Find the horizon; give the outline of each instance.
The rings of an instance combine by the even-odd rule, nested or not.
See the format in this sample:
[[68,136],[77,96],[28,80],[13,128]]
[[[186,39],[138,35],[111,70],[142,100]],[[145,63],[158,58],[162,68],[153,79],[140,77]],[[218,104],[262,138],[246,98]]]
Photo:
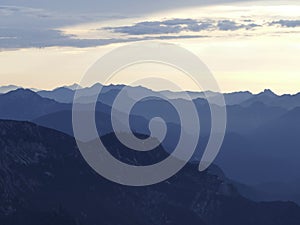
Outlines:
[[99,84],[103,86],[125,86],[134,87],[132,88],[140,87],[148,89],[154,92],[162,92],[167,91],[175,93],[184,92],[193,92],[198,93],[209,92],[226,94],[239,93],[243,93],[247,92],[253,95],[256,95],[269,91],[278,96],[290,95],[292,96],[296,95],[300,93],[300,91],[295,93],[277,93],[271,89],[270,88],[266,88],[258,92],[253,92],[249,90],[235,90],[231,92],[221,92],[210,90],[179,90],[159,89],[153,89],[150,87],[145,86],[141,85],[129,85],[121,83],[116,83],[106,84],[104,85],[99,82],[98,82],[88,86],[81,86],[77,83],[68,84],[51,88],[49,89],[45,89],[34,87],[26,87],[14,84],[4,85],[0,85],[0,89],[3,88],[8,88],[10,87],[15,89],[9,91],[0,93],[0,94],[4,94],[15,90],[21,89],[30,90],[34,92],[43,91],[53,91],[60,88],[67,88],[71,90],[75,90],[70,87],[79,85],[80,86],[78,89],[90,88],[95,85]]

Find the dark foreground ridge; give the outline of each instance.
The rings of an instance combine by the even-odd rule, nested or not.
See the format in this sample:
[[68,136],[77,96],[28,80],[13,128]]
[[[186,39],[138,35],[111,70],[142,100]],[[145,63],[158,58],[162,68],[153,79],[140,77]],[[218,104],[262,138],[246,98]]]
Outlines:
[[[62,133],[27,122],[6,121],[0,120],[0,224],[11,225],[69,225],[78,224],[89,225],[94,224],[121,225],[164,225],[168,224],[177,225],[294,225],[300,224],[300,208],[292,202],[265,202],[257,203],[246,199],[237,192],[234,186],[227,182],[211,170],[201,173],[197,172],[197,165],[189,164],[175,176],[162,183],[146,187],[126,187],[107,181],[93,171],[82,158],[72,137]],[[119,155],[125,161],[134,156],[121,153],[124,148],[117,143],[113,133],[103,138],[104,142],[113,143],[119,150]],[[154,155],[145,155],[143,160]]]

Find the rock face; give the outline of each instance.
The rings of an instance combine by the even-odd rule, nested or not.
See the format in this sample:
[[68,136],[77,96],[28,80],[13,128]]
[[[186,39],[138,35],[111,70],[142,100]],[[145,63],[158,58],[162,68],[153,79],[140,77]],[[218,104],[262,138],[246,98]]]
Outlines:
[[[27,122],[5,121],[0,121],[0,224],[14,225],[18,224],[27,225],[49,224],[58,225],[80,224],[87,225],[99,224],[110,225],[146,225],[150,224],[159,225],[171,224],[176,225],[267,225],[300,225],[300,208],[292,202],[272,202],[256,203],[241,197],[234,186],[225,181],[224,176],[220,171],[213,168],[203,173],[197,172],[197,165],[189,164],[181,171],[173,177],[162,183],[146,187],[128,187],[119,185],[106,180],[94,172],[81,157],[73,138],[65,134]],[[114,134],[103,136],[103,141],[112,147],[112,154],[118,156],[121,161],[132,162],[139,160],[143,163],[147,163],[147,159],[162,158],[167,154],[159,147],[156,152],[139,154],[130,152],[119,144]]]

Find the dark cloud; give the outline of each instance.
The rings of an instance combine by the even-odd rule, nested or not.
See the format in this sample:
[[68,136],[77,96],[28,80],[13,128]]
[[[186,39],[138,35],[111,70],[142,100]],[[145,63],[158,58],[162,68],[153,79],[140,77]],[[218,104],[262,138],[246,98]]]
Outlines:
[[243,28],[247,29],[251,29],[257,27],[261,27],[262,25],[257,24],[253,23],[251,23],[243,26],[245,27]]
[[272,25],[279,25],[283,27],[286,27],[291,28],[300,27],[300,20],[277,20],[279,21],[274,21],[269,24]]
[[31,8],[26,7],[10,6],[1,6],[0,4],[0,15],[9,15],[15,13],[33,13],[40,12],[43,10]]
[[246,22],[246,23],[241,24],[231,20],[221,20],[223,21],[219,21],[217,25],[218,29],[222,31],[233,31],[241,29],[245,29],[249,30],[256,27],[260,27],[261,25],[253,23],[247,23],[252,20],[243,21]]
[[191,19],[181,19],[175,18],[177,19],[172,19],[160,21],[150,21],[140,22],[130,26],[108,27],[104,29],[110,30],[114,31],[113,32],[129,34],[130,35],[143,35],[148,34],[146,35],[163,34],[170,34],[179,33],[183,31],[189,31],[198,32],[202,30],[206,30],[213,27],[213,22],[202,22],[197,20]]
[[22,28],[26,27],[29,29],[37,29],[41,28],[46,29],[54,29],[60,27],[67,26],[84,23],[107,20],[124,18],[124,17],[113,15],[107,15],[107,16],[99,14],[81,14],[63,13],[65,14],[50,11],[46,11],[42,9],[34,8],[21,7],[11,6],[0,6],[0,27]]
[[172,19],[161,21],[160,24],[172,26],[173,25],[181,25],[192,24],[196,24],[198,23],[197,20],[191,19],[186,19],[174,18],[176,19]]
[[[114,27],[102,28],[117,33],[127,34],[120,38],[79,39],[71,35],[67,35],[58,30],[60,27],[69,26],[76,24],[120,18],[124,18],[124,15],[112,14],[108,12],[105,14],[86,12],[81,11],[79,7],[77,12],[71,10],[76,4],[70,6],[70,10],[63,13],[57,10],[51,11],[53,4],[45,5],[41,3],[42,1],[36,0],[34,4],[13,6],[0,6],[0,49],[9,49],[35,47],[62,46],[87,47],[111,44],[112,43],[136,41],[153,39],[198,38],[204,37],[199,35],[186,35],[195,32],[219,30],[226,31],[234,31],[240,29],[251,29],[260,25],[256,24],[251,20],[244,20],[239,23],[229,20],[216,21],[205,19],[199,20],[187,18],[180,19],[180,18],[167,19],[160,21],[145,21],[131,25]],[[283,20],[278,21],[274,21],[272,25],[277,24],[287,27],[295,27],[300,25],[299,21]],[[175,0],[174,5],[184,3]],[[62,10],[65,3],[61,3]],[[88,6],[93,12],[92,7]],[[34,0],[23,1],[30,2]]]
[[153,38],[154,37],[148,37],[147,39],[151,40],[152,39],[166,40],[175,39],[188,39],[201,38],[205,38],[209,36],[201,35],[176,35],[172,36],[168,35],[169,36],[161,36]]
[[213,28],[213,24],[209,22],[199,22],[201,23],[190,24],[187,26],[187,30],[195,32],[198,32],[204,30],[210,30],[208,29]]
[[130,35],[141,35],[170,34],[179,33],[183,31],[193,32],[197,32],[205,30],[215,30],[230,31],[234,31],[240,29],[251,29],[260,25],[253,23],[238,24],[234,21],[229,20],[213,21],[211,20],[203,21],[192,19],[168,19],[170,20],[156,21],[148,21],[140,22],[130,26],[108,27],[104,29],[110,30],[117,33],[122,33]]
[[[49,29],[26,29],[0,28],[0,39],[3,39],[0,43],[0,48],[4,49],[17,48],[45,47],[58,46],[66,46],[83,47],[87,47],[100,45],[104,45],[122,41],[117,39],[77,39],[73,37],[75,36],[69,35],[64,35],[61,31]],[[128,41],[132,40],[129,37]]]
[[227,20],[221,20],[223,21],[219,21],[217,25],[218,29],[224,31],[232,31],[237,30],[243,28],[243,25],[240,25],[233,21]]
[[86,39],[77,39],[71,35],[66,35],[59,31],[59,27],[89,22],[94,20],[98,21],[116,18],[113,16],[106,17],[101,15],[96,16],[91,14],[62,14],[41,9],[17,6],[0,6],[0,49],[11,49],[37,47],[58,46],[72,46],[77,47],[102,45],[112,43],[119,42],[119,39],[94,39],[90,40]]
[[182,31],[182,27],[178,25],[166,25],[161,22],[156,21],[152,22],[145,21],[147,22],[141,22],[131,26],[125,26],[110,28],[106,28],[112,30],[115,32],[119,33],[123,33],[131,35],[136,35],[155,34],[163,34],[178,33]]
[[129,35],[121,38],[78,39],[80,38],[74,36],[65,34],[58,30],[58,29],[39,26],[35,27],[26,26],[22,27],[14,27],[10,28],[9,26],[0,27],[0,49],[10,49],[21,48],[40,47],[62,46],[83,47],[88,47],[105,45],[117,43],[158,39],[175,39],[198,38],[208,37],[201,35],[186,35],[186,33],[180,34],[182,31],[189,32],[199,32],[205,30],[218,30],[231,31],[239,29],[250,29],[258,25],[253,23],[249,24],[237,24],[236,22],[227,20],[218,21],[206,20],[182,19],[174,18],[176,19],[171,19],[159,21],[145,21],[129,26],[111,27],[103,28],[115,32]]
[[41,0],[1,0],[1,5],[14,5],[20,7],[30,7],[43,9],[47,11],[53,11],[65,14],[92,13],[112,15],[113,14],[117,14],[127,16],[146,15],[144,14],[151,13],[166,10],[170,10],[179,8],[199,6],[203,6],[207,5],[228,3],[239,2],[246,2],[252,0],[183,0],[185,1],[179,0],[151,0],[153,1],[145,0],[123,0],[119,1],[95,0],[84,1],[80,0],[53,0],[49,1]]
[[[134,0],[115,1],[99,0],[82,1],[78,0],[54,0],[50,1],[32,0],[21,1],[19,0],[1,0],[0,7],[0,48],[12,47],[16,48],[20,47],[59,46],[91,46],[124,41],[124,39],[77,39],[71,36],[65,35],[58,31],[60,27],[64,27],[79,24],[93,22],[103,22],[107,20],[136,17],[166,10],[172,10],[180,8],[228,3],[252,1],[250,0],[181,0],[166,0],[162,1]],[[115,32],[132,35],[150,36],[154,35],[162,37],[173,35],[179,38],[181,37],[180,33],[184,31],[189,32],[199,32],[205,30],[217,30],[219,29],[230,31],[238,29],[250,29],[259,25],[253,24],[246,25],[224,22],[219,23],[221,28],[217,26],[218,21],[199,21],[192,19],[177,19],[179,18],[153,22],[142,22],[131,26],[115,27],[110,28]],[[281,26],[295,27],[298,23],[294,21]],[[129,36],[125,38],[131,41],[133,38]],[[245,23],[254,22],[244,20]],[[140,39],[146,38],[142,36]]]
[[56,46],[60,46],[77,47],[81,48],[106,45],[116,43],[131,42],[138,41],[159,39],[163,40],[170,39],[179,39],[202,38],[205,36],[195,35],[187,35],[165,36],[156,36],[158,37],[145,36],[137,38],[131,37],[126,38],[122,39],[121,38],[101,39],[78,39],[71,35],[64,35],[61,31],[55,30],[45,30],[38,29],[32,30],[24,29],[22,30],[18,29],[14,29],[0,28],[0,49],[7,49],[30,48],[40,48]]

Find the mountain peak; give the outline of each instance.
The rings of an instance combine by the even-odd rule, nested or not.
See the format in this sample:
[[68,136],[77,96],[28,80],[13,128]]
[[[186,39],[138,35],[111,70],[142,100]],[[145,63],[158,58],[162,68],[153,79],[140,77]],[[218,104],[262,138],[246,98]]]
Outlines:
[[[42,99],[42,97],[35,92],[29,89],[26,89],[20,88],[18,89],[17,89],[1,95],[1,104],[3,104],[5,102],[10,104],[13,102],[15,102],[15,104],[23,104],[31,103],[35,101],[38,101]],[[49,99],[49,101],[53,101],[51,100]],[[18,103],[16,103],[17,101]]]
[[67,92],[73,92],[73,90],[65,86],[63,87],[59,87],[55,89],[54,89],[51,91],[42,91],[38,93],[49,92],[47,93],[56,92],[62,92],[60,91]]
[[34,96],[38,96],[35,92],[29,89],[20,88],[15,90],[14,90],[7,93],[5,95],[15,96],[17,97],[21,97],[25,98],[23,97]]
[[271,97],[273,97],[278,96],[270,89],[265,89],[264,91],[258,94],[259,95],[265,95]]
[[96,87],[94,88],[98,88],[103,87],[103,85],[99,83],[96,83],[91,86],[89,87],[91,88]]
[[72,90],[81,89],[82,88],[79,84],[75,83],[71,85],[62,86],[65,88]]

